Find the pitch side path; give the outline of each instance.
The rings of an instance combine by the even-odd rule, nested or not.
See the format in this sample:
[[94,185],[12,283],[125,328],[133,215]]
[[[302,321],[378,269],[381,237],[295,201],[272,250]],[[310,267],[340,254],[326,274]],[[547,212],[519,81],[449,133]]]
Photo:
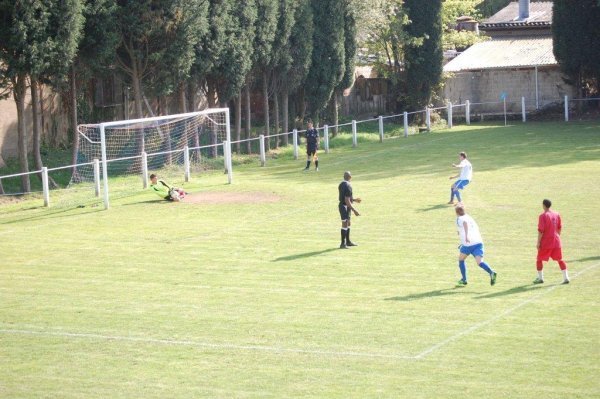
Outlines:
[[[379,142],[376,134],[361,134],[358,148],[351,148],[347,135],[333,139],[331,154],[320,154],[320,171],[303,172],[304,158],[294,161],[288,149],[262,167],[255,163],[234,166],[234,185],[225,185],[222,171],[196,175],[185,187],[198,200],[170,204],[143,190],[112,200],[110,210],[90,206],[43,208],[39,200],[0,205],[0,398],[193,398],[286,398],[290,397],[339,398],[600,398],[600,122],[583,123],[531,123],[505,127],[481,124]],[[474,167],[474,179],[462,194],[467,210],[477,221],[484,237],[487,261],[498,273],[498,284],[491,288],[488,276],[468,258],[469,286],[454,288],[459,278],[454,210],[447,203],[457,153],[465,150]],[[556,263],[545,264],[545,284],[534,286],[537,220],[543,198],[550,198],[563,220],[563,249],[572,279],[569,285],[559,285],[562,276]],[[353,218],[351,238],[360,246],[340,251],[337,187],[345,170],[350,170],[361,216]]]

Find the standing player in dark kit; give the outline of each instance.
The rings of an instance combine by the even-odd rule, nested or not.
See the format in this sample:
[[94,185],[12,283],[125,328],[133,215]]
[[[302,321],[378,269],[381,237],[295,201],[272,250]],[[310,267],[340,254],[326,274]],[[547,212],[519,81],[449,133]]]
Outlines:
[[315,165],[315,170],[319,171],[318,163],[318,158],[317,153],[319,145],[320,137],[319,132],[313,128],[313,123],[309,121],[307,124],[307,129],[305,133],[306,140],[307,162],[304,171],[309,171],[311,161],[314,157]]
[[341,182],[338,187],[339,195],[339,210],[342,222],[341,233],[341,242],[340,249],[346,249],[351,246],[356,246],[358,245],[350,241],[350,235],[351,215],[352,211],[358,217],[359,213],[352,205],[353,202],[361,202],[361,198],[353,198],[352,191],[352,187],[350,181],[352,177],[350,172],[346,171],[344,174],[344,181]]

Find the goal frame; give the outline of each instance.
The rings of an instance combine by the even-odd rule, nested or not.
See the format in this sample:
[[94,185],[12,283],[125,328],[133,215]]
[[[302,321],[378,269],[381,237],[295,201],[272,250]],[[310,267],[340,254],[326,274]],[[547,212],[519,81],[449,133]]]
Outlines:
[[[230,115],[229,108],[210,108],[204,110],[178,114],[159,116],[152,117],[105,122],[94,124],[82,124],[77,126],[94,126],[98,127],[100,134],[101,158],[100,162],[102,166],[103,194],[103,203],[106,210],[110,207],[108,179],[108,165],[106,145],[106,128],[116,126],[173,119],[182,119],[197,116],[207,115],[219,113],[224,113],[225,117],[225,122],[226,140],[222,141],[225,164],[228,176],[228,183],[232,183],[231,141]],[[78,129],[77,134],[81,134]]]

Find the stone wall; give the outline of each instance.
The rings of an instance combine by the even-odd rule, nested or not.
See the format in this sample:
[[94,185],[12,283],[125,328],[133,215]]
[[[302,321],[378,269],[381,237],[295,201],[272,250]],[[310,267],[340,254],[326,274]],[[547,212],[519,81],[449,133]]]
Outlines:
[[[446,80],[444,91],[444,97],[455,104],[462,103],[468,100],[472,103],[501,102],[500,94],[506,93],[507,111],[517,113],[521,111],[521,97],[525,97],[527,109],[535,109],[536,101],[535,68],[527,69],[504,69],[461,72],[454,74]],[[573,87],[565,83],[558,67],[539,67],[538,72],[538,103],[541,108],[550,104],[562,102],[565,95],[571,97],[576,93]],[[488,104],[474,107],[471,111],[489,113],[502,112],[502,104]]]
[[[61,104],[60,97],[49,89],[45,89],[43,96],[42,131],[42,141],[55,146],[65,144],[66,146],[68,139],[68,115]],[[18,154],[17,110],[13,97],[11,96],[4,100],[0,100],[0,167],[4,166],[2,162],[12,158],[17,158]],[[32,115],[29,89],[25,101],[26,108],[25,115],[25,120],[30,152],[32,148]]]

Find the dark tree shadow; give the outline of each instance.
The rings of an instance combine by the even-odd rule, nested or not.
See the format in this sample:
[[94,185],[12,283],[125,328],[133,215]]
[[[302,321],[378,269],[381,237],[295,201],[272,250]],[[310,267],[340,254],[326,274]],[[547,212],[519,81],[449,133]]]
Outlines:
[[534,291],[538,289],[543,288],[543,285],[537,285],[527,284],[529,285],[524,285],[516,287],[511,288],[507,290],[487,294],[474,297],[477,299],[483,299],[492,298],[510,295]]
[[385,300],[394,301],[411,301],[421,299],[452,295],[470,293],[474,292],[464,291],[464,287],[454,287],[450,288],[437,290],[419,293],[412,294],[404,296],[400,296],[385,298]]
[[339,249],[339,248],[335,247],[337,248],[331,248],[319,251],[315,251],[303,253],[292,255],[276,258],[277,259],[272,260],[273,262],[284,261],[290,261],[298,259],[306,258],[319,255],[326,253],[335,251]]

